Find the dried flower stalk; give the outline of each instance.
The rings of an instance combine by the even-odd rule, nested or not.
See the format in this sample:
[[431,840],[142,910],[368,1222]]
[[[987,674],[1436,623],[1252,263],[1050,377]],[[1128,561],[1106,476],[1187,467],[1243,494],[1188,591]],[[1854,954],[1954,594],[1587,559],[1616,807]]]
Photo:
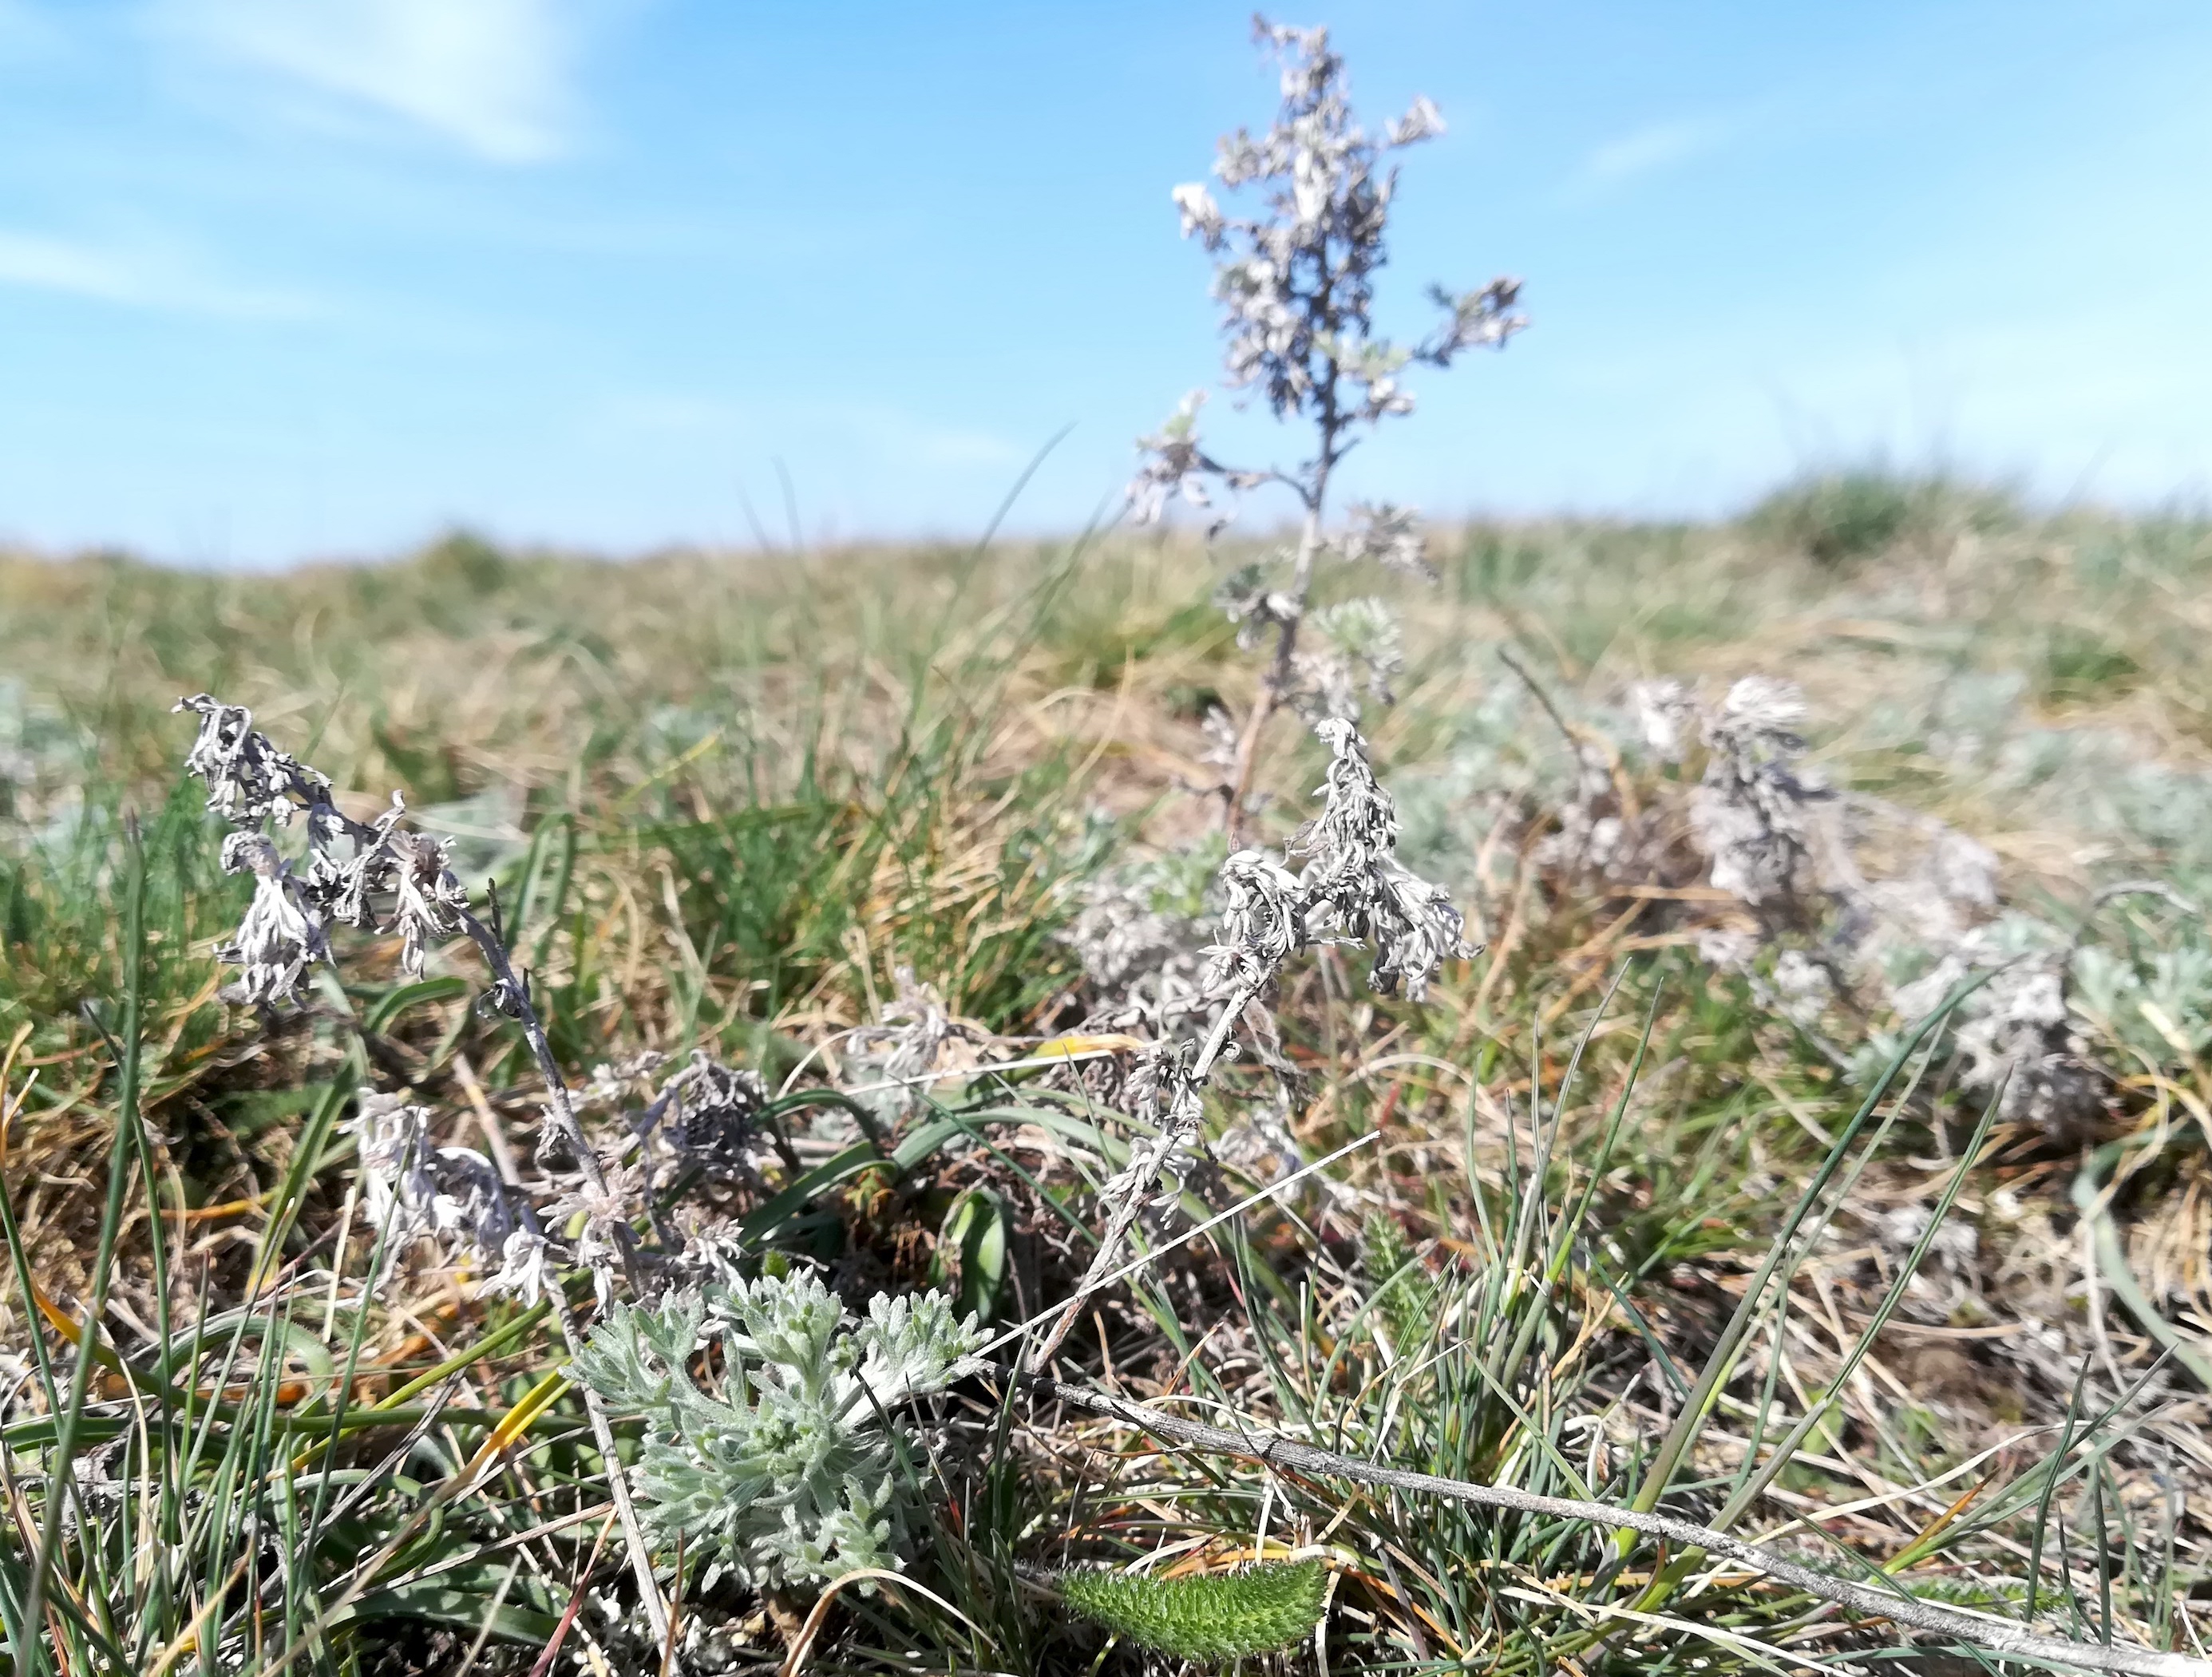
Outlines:
[[[1144,1058],[1132,1083],[1133,1106],[1152,1132],[1132,1145],[1127,1164],[1101,1190],[1107,1215],[1097,1252],[1074,1293],[1030,1358],[1032,1370],[1045,1367],[1105,1279],[1163,1174],[1181,1178],[1180,1162],[1201,1148],[1202,1089],[1229,1050],[1232,1031],[1270,989],[1291,957],[1312,946],[1343,945],[1370,946],[1376,955],[1369,981],[1377,993],[1423,1000],[1431,978],[1445,960],[1471,957],[1462,914],[1443,890],[1415,876],[1397,860],[1398,821],[1391,796],[1376,781],[1364,742],[1352,723],[1334,718],[1316,726],[1333,751],[1320,813],[1291,838],[1282,861],[1257,848],[1237,851],[1224,860],[1219,876],[1227,900],[1202,993],[1217,1007],[1208,1030],[1198,1042],[1163,1040]],[[1297,856],[1305,861],[1296,873],[1286,864]]]
[[[431,942],[464,933],[480,951],[495,981],[483,1003],[517,1021],[547,1088],[547,1117],[584,1181],[573,1197],[587,1212],[587,1239],[580,1245],[603,1303],[611,1297],[617,1261],[635,1291],[640,1278],[628,1202],[616,1190],[582,1130],[542,1024],[496,931],[475,914],[439,841],[404,829],[404,804],[398,793],[374,823],[355,822],[334,805],[328,777],[278,749],[252,726],[252,712],[202,694],[179,700],[174,710],[197,714],[200,729],[185,764],[210,790],[206,807],[234,824],[222,852],[227,872],[253,873],[256,890],[236,938],[217,954],[244,970],[233,996],[265,1009],[296,1001],[299,985],[315,963],[331,959],[328,930],[333,923],[400,934],[402,972],[420,975]],[[392,1114],[365,1103],[363,1139],[387,1152],[385,1191],[433,1228],[475,1212],[474,1243],[502,1252],[501,1285],[544,1287],[572,1357],[585,1345],[562,1290],[543,1286],[543,1246],[518,1245],[509,1273],[507,1248],[514,1236],[537,1236],[535,1229],[514,1226],[503,1185],[447,1157],[448,1188],[442,1191],[420,1138],[404,1127],[385,1137],[374,1127]],[[653,1576],[650,1552],[632,1509],[603,1402],[587,1390],[585,1404],[608,1474],[640,1589],[657,1638],[666,1637],[667,1613]],[[283,860],[265,829],[287,827],[302,817],[309,850],[304,872]],[[471,1177],[465,1199],[447,1190],[461,1174]],[[380,1171],[369,1160],[372,1194]]]
[[[1243,130],[1221,139],[1213,174],[1227,191],[1256,189],[1260,213],[1232,216],[1202,183],[1179,185],[1172,193],[1185,237],[1196,237],[1216,258],[1212,292],[1221,305],[1227,386],[1262,394],[1277,419],[1303,419],[1313,427],[1312,453],[1294,468],[1230,466],[1208,455],[1197,434],[1201,392],[1189,394],[1159,433],[1139,440],[1142,463],[1127,495],[1133,517],[1150,523],[1175,499],[1212,511],[1216,532],[1232,516],[1236,496],[1273,483],[1291,491],[1304,514],[1296,546],[1231,580],[1219,600],[1250,648],[1272,631],[1273,644],[1259,696],[1237,736],[1222,788],[1224,830],[1239,844],[1257,751],[1268,719],[1287,703],[1314,719],[1357,716],[1355,679],[1364,668],[1369,694],[1385,703],[1396,658],[1396,626],[1378,600],[1348,602],[1327,617],[1308,611],[1316,566],[1325,555],[1349,563],[1366,560],[1433,579],[1417,517],[1400,507],[1354,505],[1347,526],[1330,527],[1328,493],[1336,467],[1367,430],[1414,407],[1400,375],[1414,362],[1443,368],[1472,348],[1500,348],[1527,323],[1515,310],[1520,282],[1505,276],[1463,294],[1431,288],[1443,319],[1419,343],[1401,346],[1375,332],[1371,314],[1374,275],[1386,259],[1385,234],[1398,177],[1388,155],[1442,134],[1443,118],[1425,97],[1373,137],[1354,118],[1342,58],[1330,48],[1327,31],[1272,25],[1257,19],[1255,36],[1281,64],[1281,104],[1274,124],[1258,137]],[[1215,485],[1228,491],[1230,505],[1216,508]],[[1275,587],[1267,579],[1287,565],[1288,580]],[[1320,644],[1301,646],[1303,626]]]

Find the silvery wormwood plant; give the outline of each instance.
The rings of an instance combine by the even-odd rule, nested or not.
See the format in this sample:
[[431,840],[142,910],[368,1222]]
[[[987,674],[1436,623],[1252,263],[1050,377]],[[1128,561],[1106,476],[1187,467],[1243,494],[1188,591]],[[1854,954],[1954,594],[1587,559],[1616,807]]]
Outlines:
[[1132,1101],[1150,1133],[1131,1147],[1126,1166],[1104,1186],[1105,1226],[1097,1254],[1076,1291],[1030,1356],[1032,1370],[1044,1368],[1119,1256],[1121,1248],[1164,1174],[1173,1177],[1202,1145],[1202,1089],[1231,1048],[1231,1033],[1272,991],[1291,958],[1311,948],[1344,945],[1372,950],[1371,987],[1419,1002],[1443,962],[1474,954],[1464,938],[1464,917],[1444,889],[1415,876],[1396,856],[1399,823],[1394,800],[1376,780],[1364,742],[1352,723],[1337,717],[1317,723],[1316,732],[1332,750],[1321,812],[1291,837],[1279,860],[1261,848],[1238,850],[1227,856],[1218,875],[1226,907],[1200,989],[1185,1008],[1212,1016],[1202,1037],[1165,1037],[1151,1047],[1132,1079]]
[[[1128,492],[1131,513],[1139,524],[1158,520],[1173,498],[1215,510],[1213,532],[1227,522],[1237,496],[1273,484],[1290,491],[1304,513],[1297,544],[1231,577],[1218,596],[1248,650],[1273,637],[1259,697],[1240,729],[1221,719],[1213,730],[1224,772],[1224,828],[1237,843],[1261,739],[1271,714],[1287,703],[1312,719],[1358,716],[1358,689],[1387,703],[1389,675],[1402,664],[1397,623],[1381,600],[1355,598],[1321,611],[1308,609],[1316,565],[1325,556],[1348,563],[1370,560],[1433,580],[1418,517],[1401,507],[1353,504],[1344,525],[1329,522],[1332,477],[1349,451],[1385,418],[1411,412],[1414,400],[1399,380],[1413,362],[1444,368],[1468,349],[1502,347],[1526,322],[1515,310],[1520,282],[1503,277],[1468,293],[1431,288],[1443,319],[1427,337],[1405,346],[1376,333],[1371,316],[1374,276],[1386,259],[1385,235],[1398,178],[1389,155],[1444,131],[1437,107],[1423,97],[1376,137],[1358,125],[1349,104],[1344,64],[1323,30],[1255,23],[1257,38],[1281,63],[1281,105],[1273,125],[1258,137],[1242,129],[1221,140],[1213,174],[1229,193],[1258,200],[1254,215],[1233,215],[1200,183],[1181,185],[1173,192],[1185,237],[1198,237],[1215,258],[1212,293],[1222,307],[1227,386],[1263,397],[1276,417],[1311,426],[1311,453],[1291,468],[1227,465],[1206,452],[1196,427],[1202,392],[1193,392],[1159,433],[1139,441],[1144,463]],[[1231,506],[1216,508],[1215,488],[1228,491]]]
[[[738,1174],[767,1096],[757,1079],[696,1054],[631,1120],[639,1159],[604,1164],[585,1135],[531,1000],[497,933],[476,914],[440,841],[407,829],[400,798],[373,823],[354,821],[337,807],[329,777],[274,745],[244,708],[198,694],[177,705],[199,720],[186,768],[208,787],[208,808],[233,825],[222,845],[226,870],[252,876],[255,890],[235,936],[216,952],[242,974],[230,997],[268,1011],[296,1004],[311,970],[334,959],[334,926],[399,934],[401,972],[418,975],[433,945],[463,933],[479,946],[495,979],[487,1002],[522,1025],[548,1088],[547,1121],[575,1167],[543,1212],[477,1152],[431,1143],[428,1110],[392,1094],[365,1096],[354,1124],[367,1210],[386,1252],[371,1288],[388,1276],[399,1248],[421,1235],[488,1271],[479,1292],[508,1292],[554,1306],[605,1456],[616,1460],[609,1411],[642,1413],[649,1431],[635,1483],[640,1520],[633,1559],[657,1638],[665,1633],[645,1543],[680,1540],[763,1589],[902,1564],[904,1492],[913,1480],[892,1413],[969,1372],[981,1333],[936,1295],[873,1299],[858,1327],[812,1276],[733,1279],[728,1243],[710,1234],[654,1261],[678,1285],[652,1308],[617,1299],[617,1273],[641,1297],[650,1273],[631,1224],[653,1200],[646,1147],[656,1133],[681,1164]],[[591,1274],[604,1315],[586,1338],[556,1282],[546,1223],[580,1223],[572,1253]],[[661,1055],[601,1069],[586,1098],[615,1099],[624,1083],[661,1070]],[[720,1389],[702,1389],[689,1373],[693,1354],[710,1341],[720,1347]],[[288,857],[271,832],[304,825],[304,855]],[[724,1277],[702,1287],[681,1285],[702,1267]],[[615,1482],[627,1518],[626,1478]]]
[[[654,1310],[616,1304],[574,1364],[574,1373],[615,1408],[645,1415],[648,1426],[635,1480],[646,1529],[662,1546],[675,1544],[760,1589],[830,1579],[858,1569],[897,1569],[904,1542],[905,1489],[915,1479],[891,1415],[974,1370],[981,1333],[937,1294],[871,1300],[869,1318],[856,1326],[817,1278],[803,1274],[733,1281],[673,1296]],[[720,1390],[704,1389],[690,1372],[695,1354],[710,1344],[719,1348]]]
[[[399,934],[401,974],[419,976],[431,945],[465,933],[483,954],[494,978],[483,1005],[520,1023],[547,1088],[548,1135],[569,1153],[580,1180],[571,1195],[599,1241],[585,1243],[603,1301],[610,1296],[617,1261],[637,1281],[637,1261],[620,1173],[606,1171],[583,1132],[526,986],[512,965],[497,928],[477,916],[440,840],[409,829],[399,793],[373,823],[353,820],[336,805],[329,777],[280,749],[253,726],[251,711],[203,694],[180,700],[175,708],[198,716],[198,732],[185,766],[208,787],[207,808],[232,824],[221,854],[226,872],[251,874],[255,890],[234,938],[216,949],[218,958],[241,969],[228,998],[266,1010],[294,1004],[310,970],[332,959],[331,931],[337,925]],[[418,1121],[387,1136],[392,1115],[363,1110],[359,1133],[373,1192],[383,1180],[389,1205],[436,1232],[453,1233],[453,1203],[469,1203],[503,1223],[507,1200],[487,1166],[464,1193],[448,1192],[430,1180]],[[478,1235],[477,1245],[503,1251],[511,1231],[529,1236],[520,1249],[504,1255],[520,1273],[543,1268],[535,1230],[501,1228],[495,1239]],[[303,858],[287,858],[271,835],[299,820],[307,830]]]

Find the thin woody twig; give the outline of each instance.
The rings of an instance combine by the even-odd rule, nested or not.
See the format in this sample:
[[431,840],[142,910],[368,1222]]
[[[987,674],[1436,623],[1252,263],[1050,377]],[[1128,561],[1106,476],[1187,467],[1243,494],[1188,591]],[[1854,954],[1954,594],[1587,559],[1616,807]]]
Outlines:
[[1238,849],[1244,843],[1248,802],[1267,724],[1289,697],[1293,687],[1298,635],[1310,592],[1315,562],[1323,544],[1320,508],[1332,462],[1326,446],[1336,430],[1333,409],[1322,417],[1323,452],[1313,468],[1315,484],[1302,525],[1290,596],[1295,605],[1277,622],[1277,641],[1249,719],[1239,737],[1229,779],[1224,787],[1223,829],[1230,849]]
[[1566,720],[1545,687],[1515,654],[1511,647],[1501,645],[1498,649],[1499,658],[1526,685],[1567,744],[1571,751],[1579,756],[1583,742]]
[[[580,1387],[595,1443],[606,1465],[606,1478],[617,1516],[623,1529],[629,1559],[656,1640],[665,1640],[668,1633],[668,1610],[653,1573],[652,1554],[637,1518],[604,1402],[587,1384]],[[564,1295],[556,1285],[546,1291],[566,1347],[572,1360],[583,1353],[584,1341]]]
[[1171,1443],[1300,1473],[1347,1480],[1490,1508],[1578,1521],[1626,1530],[1720,1555],[1784,1584],[1872,1618],[1882,1619],[1994,1653],[2131,1677],[2212,1677],[2212,1662],[2185,1655],[2120,1644],[2087,1644],[2039,1635],[2014,1622],[1941,1607],[1911,1595],[1832,1577],[1759,1544],[1673,1516],[1401,1470],[1341,1455],[1283,1436],[1253,1423],[1234,1431],[1182,1419],[1146,1405],[1034,1373],[1025,1382],[1032,1394],[1115,1419]]
[[[459,908],[456,917],[491,969],[506,1006],[523,1031],[548,1092],[547,1111],[588,1184],[603,1197],[608,1190],[604,1171],[575,1115],[570,1093],[555,1060],[546,1033],[498,935],[471,910]],[[632,1571],[656,1641],[665,1641],[669,1632],[668,1608],[654,1576],[651,1550],[635,1510],[605,1403],[586,1384],[580,1388],[594,1442],[607,1466],[608,1484]],[[570,1358],[580,1355],[585,1341],[565,1293],[556,1285],[545,1291]],[[627,1221],[617,1219],[613,1227],[626,1272],[635,1291],[639,1281],[635,1236]]]
[[[529,1044],[548,1091],[548,1112],[588,1183],[603,1197],[608,1189],[599,1163],[575,1115],[569,1091],[553,1057],[549,1039],[501,940],[471,910],[455,911],[465,932],[479,949],[500,987],[500,993]],[[608,1484],[632,1571],[656,1641],[665,1642],[669,1633],[669,1613],[654,1576],[651,1550],[637,1519],[605,1403],[586,1384],[580,1390],[594,1441],[606,1464]],[[556,1285],[546,1291],[569,1357],[577,1358],[585,1342],[565,1293]],[[613,1230],[634,1291],[639,1281],[635,1236],[626,1220],[617,1219]]]

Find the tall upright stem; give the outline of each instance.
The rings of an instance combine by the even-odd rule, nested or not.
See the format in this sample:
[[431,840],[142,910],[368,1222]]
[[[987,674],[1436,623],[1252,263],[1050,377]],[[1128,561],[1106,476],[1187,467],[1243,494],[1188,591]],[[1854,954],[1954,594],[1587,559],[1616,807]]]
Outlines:
[[[455,911],[459,926],[481,952],[528,1044],[547,1092],[547,1115],[591,1189],[604,1200],[609,1186],[597,1155],[582,1128],[544,1028],[498,933],[465,906]],[[645,1613],[655,1640],[665,1644],[670,1618],[653,1574],[651,1551],[630,1499],[609,1415],[598,1394],[586,1385],[580,1393],[593,1438],[605,1462],[611,1495]],[[548,1292],[567,1349],[573,1358],[581,1352],[584,1338],[557,1281]],[[310,802],[310,817],[342,828],[358,845],[375,842],[376,829],[349,820],[325,799]],[[617,1244],[633,1292],[641,1296],[641,1279],[634,1234],[626,1221],[616,1221]]]
[[1230,778],[1224,792],[1224,829],[1231,851],[1243,848],[1246,807],[1265,726],[1291,691],[1298,633],[1305,611],[1314,568],[1322,546],[1322,512],[1329,466],[1325,439],[1324,452],[1316,468],[1296,555],[1290,592],[1294,609],[1279,623],[1274,653],[1237,745]]
[[[1332,355],[1318,383],[1317,449],[1299,492],[1306,507],[1291,583],[1291,611],[1279,623],[1274,653],[1237,746],[1225,795],[1223,826],[1231,852],[1243,848],[1246,807],[1265,726],[1291,692],[1297,639],[1308,602],[1314,568],[1323,544],[1322,532],[1329,477],[1340,453],[1336,441],[1345,423],[1338,407],[1339,368]],[[1338,324],[1333,307],[1335,276],[1324,262],[1324,276],[1315,295],[1315,308],[1334,332]]]

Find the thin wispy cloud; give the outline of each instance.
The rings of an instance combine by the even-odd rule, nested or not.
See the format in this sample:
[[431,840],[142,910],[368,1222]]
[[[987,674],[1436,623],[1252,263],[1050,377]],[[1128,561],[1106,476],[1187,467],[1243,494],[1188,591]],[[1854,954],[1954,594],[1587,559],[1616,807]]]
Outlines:
[[0,283],[112,302],[134,301],[133,280],[126,267],[106,253],[68,241],[34,234],[0,231]]
[[255,319],[302,319],[324,312],[312,300],[294,293],[234,283],[210,276],[171,252],[106,246],[33,232],[0,228],[0,285],[33,289],[132,308]]
[[725,434],[742,425],[746,416],[738,404],[728,399],[696,395],[658,393],[623,394],[608,401],[594,419],[617,432],[648,435]]
[[1591,149],[1569,179],[1569,194],[1579,197],[1594,197],[1647,178],[1660,175],[1717,152],[1735,136],[1739,124],[1715,115],[1666,120],[1645,125]]
[[161,33],[275,80],[297,108],[301,94],[312,100],[305,113],[341,121],[366,116],[398,120],[495,163],[524,164],[545,161],[569,149],[579,106],[573,83],[582,30],[577,6],[556,0],[155,0],[151,15]]

